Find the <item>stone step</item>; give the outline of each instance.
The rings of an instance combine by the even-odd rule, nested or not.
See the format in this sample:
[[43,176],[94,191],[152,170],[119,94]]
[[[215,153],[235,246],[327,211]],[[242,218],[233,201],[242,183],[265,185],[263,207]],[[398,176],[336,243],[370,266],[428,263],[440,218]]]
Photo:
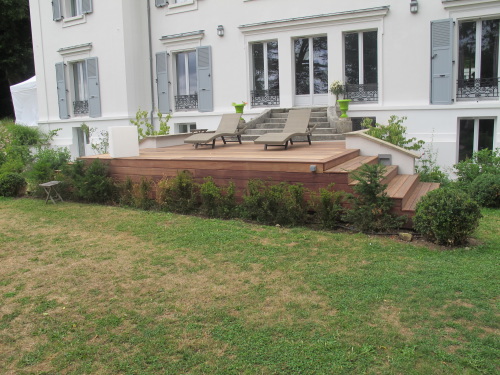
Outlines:
[[[275,113],[271,112],[270,117],[270,118],[275,119],[286,119],[288,116],[288,112],[282,113]],[[310,117],[313,118],[323,119],[327,118],[327,112],[312,112]]]
[[[276,119],[266,119],[265,122],[261,123],[255,125],[255,128],[283,128],[285,125],[285,121],[276,121]],[[331,127],[329,122],[319,121],[309,121],[309,125],[311,126],[316,125],[316,127],[320,127],[325,128]]]

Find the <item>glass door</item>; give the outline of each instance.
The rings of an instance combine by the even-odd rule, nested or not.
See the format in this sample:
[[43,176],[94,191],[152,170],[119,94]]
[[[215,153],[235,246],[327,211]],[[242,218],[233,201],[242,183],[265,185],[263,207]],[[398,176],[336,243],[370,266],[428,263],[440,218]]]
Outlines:
[[328,105],[328,63],[327,36],[321,37],[299,38],[294,41],[295,67],[295,106]]

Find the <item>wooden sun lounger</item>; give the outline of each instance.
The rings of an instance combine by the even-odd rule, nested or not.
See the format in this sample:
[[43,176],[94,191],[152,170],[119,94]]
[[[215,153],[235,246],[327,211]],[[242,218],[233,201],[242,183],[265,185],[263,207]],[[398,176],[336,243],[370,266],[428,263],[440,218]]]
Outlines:
[[308,139],[306,140],[311,146],[311,135],[316,127],[316,125],[309,127],[309,121],[311,113],[311,109],[299,109],[297,110],[290,110],[283,131],[280,133],[268,133],[261,136],[254,141],[255,144],[265,144],[264,148],[266,151],[268,146],[281,146],[287,149],[289,141],[293,146],[293,137],[304,136]]
[[[200,145],[215,147],[215,142],[217,138],[221,138],[224,144],[231,142],[239,142],[241,145],[241,135],[246,129],[246,125],[239,126],[239,122],[242,114],[236,113],[230,114],[223,114],[219,125],[216,131],[214,132],[197,133],[185,139],[183,143],[189,143],[194,144],[196,149]],[[232,141],[225,139],[225,137],[236,137],[236,140]]]

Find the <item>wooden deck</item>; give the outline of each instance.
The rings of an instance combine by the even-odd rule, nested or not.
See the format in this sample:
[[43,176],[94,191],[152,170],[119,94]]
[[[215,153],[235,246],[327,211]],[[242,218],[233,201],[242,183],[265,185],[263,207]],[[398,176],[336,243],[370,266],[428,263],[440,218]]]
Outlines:
[[[240,189],[244,189],[250,179],[260,179],[276,183],[282,182],[299,183],[312,190],[317,190],[334,182],[336,190],[351,192],[355,182],[350,179],[349,173],[364,164],[377,162],[377,157],[359,156],[359,150],[345,148],[345,142],[340,141],[332,142],[315,142],[311,145],[304,143],[296,143],[285,150],[279,147],[273,147],[266,150],[261,146],[251,142],[240,144],[230,143],[224,146],[218,141],[215,148],[203,147],[196,149],[191,145],[183,145],[164,148],[142,149],[138,157],[112,158],[108,155],[89,156],[82,159],[91,160],[97,157],[109,164],[111,176],[116,180],[124,180],[129,177],[135,181],[145,177],[155,180],[176,175],[179,171],[188,170],[199,183],[206,177],[211,176],[217,184],[223,186],[232,181]],[[438,186],[419,182],[418,176],[402,175],[397,174],[397,166],[390,166],[383,181],[388,184],[387,192],[395,201],[395,212],[401,214],[412,215],[416,204],[422,195]]]

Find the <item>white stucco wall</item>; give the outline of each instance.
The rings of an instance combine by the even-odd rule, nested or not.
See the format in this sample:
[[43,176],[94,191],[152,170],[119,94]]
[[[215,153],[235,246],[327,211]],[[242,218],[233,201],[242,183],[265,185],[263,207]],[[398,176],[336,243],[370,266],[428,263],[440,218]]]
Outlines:
[[[328,81],[343,80],[343,34],[351,31],[378,30],[378,67],[379,101],[372,104],[351,104],[349,112],[350,117],[376,116],[378,123],[386,123],[390,115],[406,116],[409,135],[434,143],[440,165],[452,166],[457,160],[458,123],[460,118],[495,118],[495,146],[500,147],[499,100],[458,102],[441,106],[430,105],[430,21],[452,17],[456,21],[481,17],[500,17],[500,2],[490,0],[420,1],[418,14],[410,14],[409,1],[393,0],[352,0],[348,2],[313,0],[306,2],[281,0],[194,0],[190,4],[156,8],[151,0],[151,29],[153,53],[168,51],[171,107],[176,83],[174,58],[176,52],[192,50],[198,46],[212,46],[213,112],[173,111],[170,125],[173,133],[179,123],[197,123],[198,128],[216,129],[222,113],[233,112],[232,102],[249,101],[252,82],[250,42],[279,41],[280,107],[289,108],[295,105],[293,40],[299,37],[328,36]],[[94,12],[75,24],[65,21],[53,22],[50,2],[30,0],[38,87],[40,121],[44,127],[63,128],[56,142],[62,145],[74,145],[73,127],[85,122],[90,126],[105,129],[110,126],[127,125],[139,107],[149,111],[157,102],[156,82],[154,85],[155,103],[151,103],[146,1],[94,1]],[[102,118],[79,117],[59,120],[54,63],[89,56],[98,56],[101,87]],[[64,57],[57,51],[61,48],[91,42],[93,48],[82,56]],[[167,43],[160,39],[164,36],[191,32],[204,29],[201,38]],[[253,118],[267,108],[252,108],[249,104],[245,109],[245,120]],[[217,36],[217,25],[224,25],[224,37]],[[389,11],[361,11],[389,6]],[[459,27],[455,27],[455,59]],[[328,104],[334,105],[334,96],[328,95]],[[455,64],[454,81],[457,76],[457,64]]]

